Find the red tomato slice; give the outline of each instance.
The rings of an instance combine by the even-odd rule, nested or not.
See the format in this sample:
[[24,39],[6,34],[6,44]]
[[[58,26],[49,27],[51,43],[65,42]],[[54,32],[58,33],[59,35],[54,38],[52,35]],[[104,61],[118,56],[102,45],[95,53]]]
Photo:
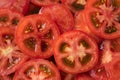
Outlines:
[[13,10],[7,9],[5,9],[1,8],[0,11],[0,27],[7,27],[5,26],[15,29],[16,28],[20,20],[23,16],[23,15]]
[[15,10],[25,15],[27,13],[30,1],[31,0],[13,0],[12,6],[10,6],[10,8]]
[[65,4],[71,11],[75,13],[79,11],[81,11],[85,9],[85,5],[87,4],[87,0],[61,0],[63,4]]
[[41,7],[42,6],[46,6],[55,4],[59,2],[61,0],[31,0],[32,3],[36,5]]
[[53,52],[53,43],[54,39],[56,39],[59,35],[59,31],[55,23],[53,22],[52,21],[52,20],[47,17],[42,15],[37,14],[35,15],[31,15],[23,18],[18,26],[16,30],[16,40],[18,45],[23,52],[28,55],[32,57],[48,58],[51,56],[52,56]]
[[89,27],[92,32],[102,38],[107,39],[111,39],[116,38],[120,36],[120,18],[119,20],[120,16],[120,5],[119,7],[120,1],[118,0],[95,0],[91,1],[89,0],[88,3],[86,10],[86,20]]
[[8,75],[14,72],[18,69],[20,68],[18,67],[28,59],[28,57],[22,53],[16,44],[15,40],[14,39],[14,30],[11,29],[6,27],[1,27],[0,30],[1,30],[0,33],[0,64],[1,62],[0,67],[0,75]]
[[35,60],[31,60],[27,62],[25,64],[24,63],[22,68],[21,66],[21,69],[17,71],[17,73],[15,75],[13,80],[62,80],[60,78],[60,74],[57,68],[53,63],[46,60],[41,59],[37,59]]
[[72,30],[74,25],[74,22],[73,17],[71,13],[65,6],[61,4],[56,4],[58,5],[52,5],[47,7],[43,7],[40,11],[40,15],[41,13],[46,15],[52,18],[52,20],[54,20],[58,26],[61,32],[61,33]]
[[71,31],[67,32],[62,35],[55,41],[54,50],[54,56],[56,63],[60,69],[67,73],[71,73],[73,74],[85,72],[89,70],[95,66],[98,60],[98,48],[95,41],[90,37],[86,34],[80,31],[76,30],[75,31]]
[[95,80],[95,79],[91,77],[88,73],[83,73],[81,74],[77,74],[77,76],[75,76],[75,80]]
[[120,78],[120,58],[119,60],[120,54],[120,48],[119,50],[120,45],[119,40],[120,42],[120,38],[112,40],[108,40],[104,41],[103,48],[102,62],[105,68],[108,73],[109,77],[109,80],[119,80]]

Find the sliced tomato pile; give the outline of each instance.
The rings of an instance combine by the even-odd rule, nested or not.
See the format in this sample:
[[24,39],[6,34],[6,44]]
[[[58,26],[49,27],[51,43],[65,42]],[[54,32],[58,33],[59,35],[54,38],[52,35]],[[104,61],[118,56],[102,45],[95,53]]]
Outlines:
[[0,0],[0,80],[120,80],[120,0]]

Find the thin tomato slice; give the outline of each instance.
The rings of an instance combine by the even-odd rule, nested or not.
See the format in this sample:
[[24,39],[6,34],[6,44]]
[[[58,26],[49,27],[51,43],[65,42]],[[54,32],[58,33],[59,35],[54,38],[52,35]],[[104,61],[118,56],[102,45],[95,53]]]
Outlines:
[[64,32],[72,30],[74,25],[74,21],[73,17],[71,13],[64,5],[60,4],[55,4],[57,5],[53,5],[45,7],[44,7],[40,10],[40,14],[43,14],[49,16],[51,18],[52,18],[53,21],[57,24],[59,29],[61,32],[61,33],[65,33]]
[[7,27],[1,27],[0,30],[1,30],[0,33],[0,64],[1,62],[0,67],[0,75],[4,75],[2,76],[7,75],[8,75],[16,71],[16,70],[20,68],[19,66],[23,63],[28,59],[28,57],[22,53],[16,44],[14,34],[14,30],[11,29]]
[[67,32],[60,36],[59,37],[56,41],[54,47],[54,56],[56,63],[60,69],[67,73],[71,73],[73,74],[85,72],[89,70],[95,66],[98,60],[98,48],[96,42],[90,37],[86,34],[78,30],[74,30],[76,31],[71,31]]
[[86,10],[86,20],[89,27],[92,32],[96,35],[102,38],[107,39],[111,39],[116,38],[120,36],[120,18],[119,20],[120,16],[120,1],[118,0],[95,0],[91,1],[89,0],[88,3]]
[[53,52],[53,43],[54,39],[56,39],[59,35],[59,31],[56,25],[52,20],[45,16],[37,14],[33,15],[31,15],[23,18],[18,26],[16,30],[16,40],[18,45],[23,52],[28,55],[32,57],[48,58],[51,56],[52,56]]
[[53,63],[43,59],[34,59],[36,60],[31,60],[27,62],[21,66],[21,69],[17,71],[15,75],[13,80],[61,80],[60,75],[60,74],[57,68]]

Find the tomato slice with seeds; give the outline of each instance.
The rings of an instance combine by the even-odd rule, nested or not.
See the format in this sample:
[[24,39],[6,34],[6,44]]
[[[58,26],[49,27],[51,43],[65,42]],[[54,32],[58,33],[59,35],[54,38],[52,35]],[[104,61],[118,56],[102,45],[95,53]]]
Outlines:
[[14,29],[15,29],[18,24],[20,20],[23,16],[23,15],[18,12],[17,12],[13,10],[7,9],[2,9],[4,8],[0,9],[0,27],[4,27],[5,26],[10,27]]
[[24,67],[21,67],[21,69],[17,71],[15,75],[13,80],[61,80],[60,75],[60,74],[57,68],[53,63],[43,59],[35,59],[37,60],[33,59],[35,60],[31,60],[27,62],[22,66]]
[[40,14],[43,14],[48,16],[52,18],[53,21],[57,24],[59,29],[61,32],[61,33],[65,33],[64,32],[72,30],[74,25],[74,21],[73,17],[71,13],[64,5],[60,4],[55,4],[57,5],[53,5],[45,7],[44,7],[40,10]]
[[60,69],[64,71],[65,72],[74,74],[79,73],[85,72],[89,70],[94,67],[97,62],[98,58],[98,48],[95,41],[90,37],[86,34],[78,30],[73,30],[75,31],[70,31],[65,33],[58,38],[55,43],[54,48],[54,56],[56,63]]
[[21,21],[16,30],[16,40],[18,44],[18,45],[23,52],[28,55],[32,57],[48,58],[51,56],[52,56],[53,52],[52,54],[53,50],[53,43],[54,39],[56,39],[59,35],[59,31],[56,25],[52,20],[45,16],[37,14],[33,15],[32,15],[24,17]]
[[76,12],[84,10],[87,3],[87,0],[61,0],[63,4],[65,4],[73,13],[77,13]]
[[88,3],[86,13],[86,20],[88,24],[91,31],[95,34],[102,38],[107,39],[111,39],[116,38],[120,36],[120,27],[119,29],[120,23],[119,19],[120,9],[120,5],[119,7],[120,1],[118,0],[95,0],[91,1],[88,1]]
[[7,27],[1,27],[0,30],[1,30],[0,33],[0,64],[1,62],[0,69],[0,75],[4,75],[2,76],[7,75],[8,75],[14,72],[18,69],[20,68],[18,67],[28,59],[28,57],[22,53],[16,44],[14,36],[14,30],[11,29]]

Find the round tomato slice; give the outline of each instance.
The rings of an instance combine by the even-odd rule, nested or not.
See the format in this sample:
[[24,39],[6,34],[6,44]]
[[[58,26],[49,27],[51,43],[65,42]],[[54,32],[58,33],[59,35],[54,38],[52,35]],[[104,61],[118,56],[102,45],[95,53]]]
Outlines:
[[48,57],[52,56],[53,52],[53,43],[54,39],[56,39],[59,35],[59,31],[55,23],[53,22],[52,21],[52,20],[45,16],[37,14],[33,15],[32,15],[24,17],[21,21],[16,30],[16,40],[18,45],[23,52],[28,55],[32,57],[46,58],[50,58]]
[[16,28],[20,20],[23,16],[23,15],[13,10],[7,9],[5,9],[1,8],[0,11],[0,27],[7,27],[5,26],[10,27],[14,29]]
[[74,22],[73,17],[71,13],[64,5],[60,4],[55,4],[57,5],[53,5],[45,7],[44,7],[40,10],[40,14],[43,14],[48,16],[51,17],[54,22],[56,22],[57,26],[58,24],[59,29],[61,32],[61,33],[72,30],[74,25]]
[[73,30],[75,31],[70,31],[65,33],[58,38],[55,42],[54,49],[54,56],[56,63],[60,69],[67,73],[71,73],[73,74],[85,72],[89,70],[95,66],[98,60],[98,48],[96,42],[90,37],[86,34],[78,30]]
[[20,68],[18,67],[28,59],[28,57],[22,53],[16,44],[14,37],[14,30],[11,29],[7,27],[1,27],[0,30],[1,30],[0,33],[0,75],[8,75],[14,72],[18,69]]
[[59,2],[61,0],[31,0],[32,3],[36,5],[41,7],[42,6],[46,6],[55,4]]
[[92,1],[88,1],[88,3],[86,11],[86,20],[89,27],[92,32],[102,38],[109,39],[111,39],[116,38],[120,36],[120,8],[119,4],[120,6],[120,1],[118,0],[94,0]]
[[88,73],[81,73],[83,74],[78,74],[75,76],[75,80],[95,80],[95,79],[91,77]]
[[27,62],[21,66],[21,69],[17,71],[15,75],[13,80],[61,80],[60,75],[60,74],[57,68],[53,63],[43,59],[38,59],[34,60],[31,60]]
[[61,0],[63,4],[65,4],[71,11],[75,13],[79,11],[81,11],[85,9],[85,5],[87,4],[87,0]]

